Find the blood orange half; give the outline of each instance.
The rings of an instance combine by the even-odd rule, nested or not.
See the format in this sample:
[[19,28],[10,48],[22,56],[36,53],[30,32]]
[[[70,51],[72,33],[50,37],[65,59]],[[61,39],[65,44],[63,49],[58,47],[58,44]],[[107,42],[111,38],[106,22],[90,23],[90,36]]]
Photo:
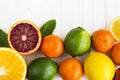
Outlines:
[[39,47],[41,43],[42,37],[41,32],[38,26],[32,22],[27,20],[23,20],[19,21],[12,25],[8,33],[8,41],[11,48],[19,52],[23,55],[26,55],[31,54],[38,50]]

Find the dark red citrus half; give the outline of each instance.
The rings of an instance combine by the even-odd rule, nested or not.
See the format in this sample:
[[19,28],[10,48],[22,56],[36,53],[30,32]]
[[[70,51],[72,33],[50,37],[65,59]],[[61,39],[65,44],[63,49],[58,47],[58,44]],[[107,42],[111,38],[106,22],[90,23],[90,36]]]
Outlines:
[[32,22],[27,20],[21,20],[23,21],[19,21],[12,25],[12,26],[9,31],[8,36],[8,40],[10,47],[14,49],[24,55],[32,54],[33,53],[38,50],[39,47],[41,43],[41,37],[42,39],[41,33],[39,27]]

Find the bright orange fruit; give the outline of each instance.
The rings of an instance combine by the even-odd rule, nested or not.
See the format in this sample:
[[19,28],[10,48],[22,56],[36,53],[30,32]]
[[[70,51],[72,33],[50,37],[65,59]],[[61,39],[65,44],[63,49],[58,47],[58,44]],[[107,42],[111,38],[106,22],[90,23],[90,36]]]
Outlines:
[[63,42],[61,38],[55,35],[51,34],[52,35],[49,35],[43,38],[41,46],[41,49],[42,53],[48,57],[54,58],[58,57],[62,54],[64,49],[63,46]]
[[82,64],[80,63],[81,62],[74,58],[69,58],[64,60],[60,63],[59,68],[59,73],[62,78],[64,79],[62,80],[79,80],[83,74]]
[[111,52],[111,57],[113,61],[117,64],[120,64],[120,43],[117,43],[113,48]]
[[109,31],[102,29],[98,29],[100,30],[95,30],[97,31],[93,32],[92,37],[92,44],[95,49],[100,52],[106,52],[112,48],[114,44],[114,39],[112,35]]

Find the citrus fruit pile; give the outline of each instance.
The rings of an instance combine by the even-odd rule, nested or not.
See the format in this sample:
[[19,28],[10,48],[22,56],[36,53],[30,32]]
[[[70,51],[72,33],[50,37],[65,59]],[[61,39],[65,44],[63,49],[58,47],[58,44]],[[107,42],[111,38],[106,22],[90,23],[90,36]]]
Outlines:
[[[82,78],[83,74],[85,74],[88,79],[89,80],[113,80],[114,77],[116,79],[114,80],[119,80],[120,78],[120,73],[119,69],[115,69],[115,65],[120,65],[120,30],[120,17],[118,17],[113,20],[112,21],[109,27],[109,29],[101,29],[94,31],[91,35],[82,27],[77,27],[70,30],[65,37],[64,40],[59,36],[53,33],[56,27],[56,20],[54,19],[50,20],[45,23],[40,27],[31,21],[27,20],[23,20],[15,22],[10,28],[7,35],[1,28],[0,31],[0,80],[26,80],[24,79],[33,80],[54,80],[54,79],[57,74],[57,71],[63,80],[78,80]],[[21,56],[28,56],[33,54],[37,54],[34,52],[38,51],[39,49],[44,56],[45,57],[40,57],[35,59],[29,64],[26,65],[25,59]],[[71,55],[71,58],[66,58],[66,57],[59,62],[61,63],[57,63],[56,58],[64,57],[65,52],[69,54],[66,55]],[[78,59],[86,54],[88,54],[84,62]],[[110,56],[106,55],[110,53]],[[94,47],[94,52],[93,50]]]

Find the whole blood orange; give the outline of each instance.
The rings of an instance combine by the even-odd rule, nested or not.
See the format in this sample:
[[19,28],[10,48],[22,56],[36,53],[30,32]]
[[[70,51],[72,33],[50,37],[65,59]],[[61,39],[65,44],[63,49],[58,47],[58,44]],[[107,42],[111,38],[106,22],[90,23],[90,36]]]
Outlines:
[[111,57],[115,64],[120,64],[120,43],[117,43],[113,48],[111,52]]
[[97,31],[93,32],[92,37],[92,44],[94,48],[98,51],[103,52],[105,52],[109,50],[113,47],[114,43],[114,39],[111,33],[108,31],[104,29],[98,29],[100,30],[95,30]]
[[41,43],[41,36],[42,38],[40,30],[37,25],[36,26],[33,22],[26,20],[21,20],[23,21],[19,21],[14,24],[13,24],[8,33],[8,41],[11,48],[19,52],[24,55],[32,54],[33,53],[37,50],[38,50],[39,47]]
[[64,49],[63,46],[63,42],[61,38],[55,35],[51,34],[52,35],[45,36],[42,41],[41,47],[41,51],[44,52],[42,53],[48,57],[54,58],[58,57],[62,54]]
[[60,63],[59,68],[59,73],[62,78],[64,79],[62,80],[79,80],[83,74],[82,64],[80,63],[81,62],[74,58],[67,58],[69,59],[65,59]]

